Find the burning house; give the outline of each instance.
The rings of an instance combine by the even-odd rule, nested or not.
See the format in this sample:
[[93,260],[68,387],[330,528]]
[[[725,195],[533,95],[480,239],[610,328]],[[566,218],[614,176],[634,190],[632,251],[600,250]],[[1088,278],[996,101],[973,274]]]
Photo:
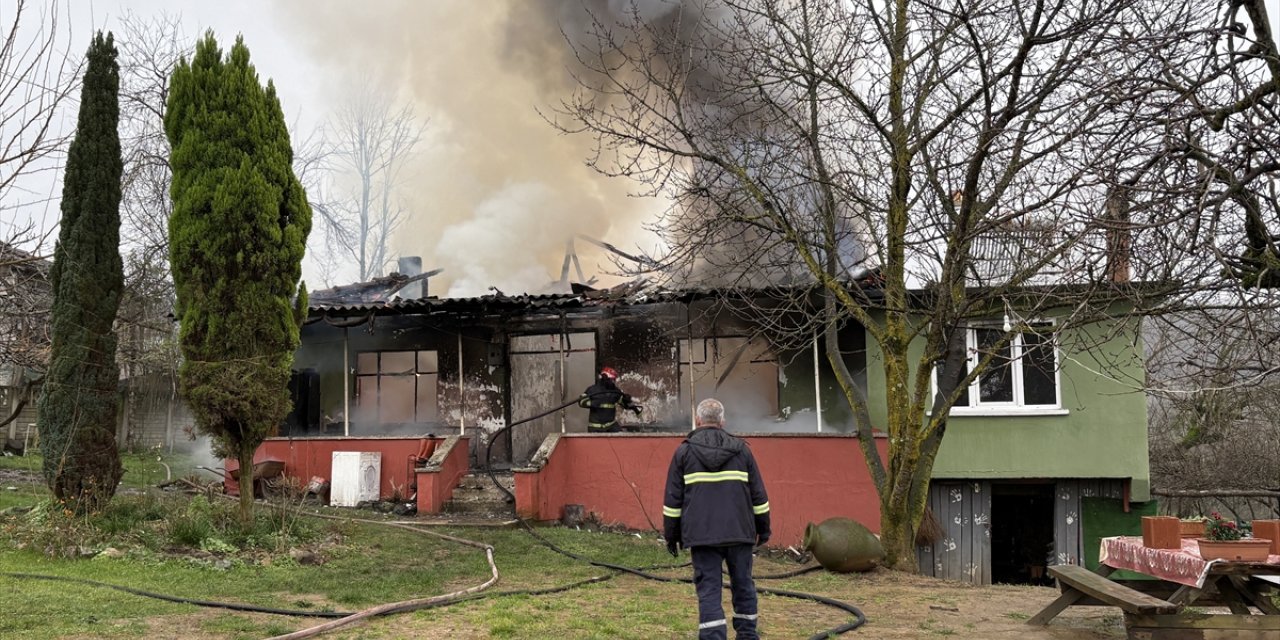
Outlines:
[[[363,299],[341,298],[332,290],[317,292],[295,361],[307,393],[301,413],[311,417],[290,421],[289,435],[383,435],[410,433],[474,435],[473,449],[506,424],[573,400],[593,382],[600,366],[620,370],[619,386],[645,407],[644,413],[624,426],[630,432],[685,433],[691,426],[692,408],[700,398],[715,395],[729,403],[733,431],[755,433],[852,433],[852,425],[828,364],[805,348],[779,349],[753,324],[733,312],[733,301],[712,290],[660,290],[633,283],[602,291],[579,287],[579,293],[507,296],[500,293],[470,298],[402,298],[386,295],[386,289],[400,285],[404,277],[388,277],[378,291],[358,290]],[[586,432],[586,412],[573,406],[509,432],[493,448],[494,462],[520,465],[529,461],[548,434]],[[843,337],[848,365],[852,371],[865,371],[863,332],[850,326]]]
[[[667,290],[634,283],[600,291],[578,286],[573,293],[445,298],[397,293],[412,276],[396,276],[351,288],[316,292],[295,360],[295,411],[281,436],[263,447],[296,447],[303,439],[363,440],[368,447],[388,446],[378,439],[402,439],[411,449],[420,437],[432,458],[415,457],[420,511],[438,508],[466,469],[483,467],[490,448],[494,466],[514,469],[517,512],[541,520],[559,519],[567,505],[578,505],[608,521],[643,530],[655,525],[669,456],[690,426],[691,407],[705,396],[721,397],[728,405],[729,429],[747,438],[769,482],[777,543],[797,544],[806,524],[834,516],[853,517],[878,530],[879,504],[847,407],[827,361],[810,345],[776,343],[739,308],[761,302],[710,289]],[[948,432],[936,462],[930,496],[934,535],[921,541],[918,559],[927,574],[976,582],[1035,582],[1049,563],[1086,563],[1090,540],[1136,523],[1138,514],[1150,507],[1145,404],[1140,394],[1117,394],[1106,369],[1141,377],[1142,357],[1115,358],[1141,344],[1128,328],[1098,325],[1040,346],[1030,334],[1010,346],[1026,354],[975,380],[965,400],[952,409]],[[618,434],[586,434],[587,411],[572,406],[502,432],[503,427],[574,400],[605,365],[621,371],[619,385],[646,408]],[[869,399],[872,422],[884,422],[889,393],[878,361],[884,356],[857,323],[848,323],[840,335],[845,361]],[[1109,343],[1107,366],[1067,345]],[[983,324],[969,329],[975,345],[987,338]],[[414,481],[408,469],[382,488]],[[883,455],[886,435],[871,434]]]

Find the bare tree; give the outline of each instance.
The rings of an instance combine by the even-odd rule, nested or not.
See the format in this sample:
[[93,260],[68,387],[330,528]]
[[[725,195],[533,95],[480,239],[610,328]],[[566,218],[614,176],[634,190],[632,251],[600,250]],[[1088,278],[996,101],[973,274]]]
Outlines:
[[[125,271],[125,284],[116,324],[119,337],[118,360],[130,394],[134,393],[135,377],[157,374],[167,379],[169,402],[175,401],[179,356],[176,340],[176,327],[172,318],[175,296],[168,263],[169,253],[168,222],[174,208],[170,194],[172,175],[169,163],[169,144],[163,128],[172,71],[181,59],[192,53],[191,39],[184,31],[180,15],[163,13],[147,17],[128,12],[120,19],[121,111],[121,142],[124,164],[121,211],[122,225],[121,234]],[[132,395],[126,409],[132,406]]]
[[[1269,496],[1280,484],[1280,428],[1273,418],[1280,409],[1280,384],[1275,375],[1280,369],[1276,348],[1278,319],[1274,301],[1269,301],[1270,310],[1210,309],[1182,312],[1149,322],[1143,333],[1148,352],[1151,466],[1152,476],[1166,498],[1164,507],[1180,515],[1194,515],[1216,510],[1233,514],[1238,519],[1276,517],[1275,498]],[[1263,291],[1258,294],[1274,299],[1275,291]]]
[[378,275],[391,258],[387,251],[392,237],[408,215],[397,191],[403,167],[419,140],[425,125],[417,121],[410,106],[396,107],[388,94],[366,86],[353,92],[348,100],[341,104],[318,137],[299,145],[300,178],[307,187],[313,209],[318,214],[326,248],[345,264],[357,267],[359,280],[364,281]]
[[120,20],[121,68],[121,113],[122,145],[125,163],[122,216],[125,229],[122,236],[127,252],[140,252],[139,261],[166,264],[168,251],[167,224],[171,212],[169,150],[163,126],[171,72],[181,58],[191,54],[190,38],[184,32],[180,15],[162,13],[150,18],[127,12]]
[[76,60],[57,48],[59,34],[63,32],[59,4],[55,2],[32,7],[24,0],[17,0],[11,11],[0,17],[8,24],[0,42],[0,211],[16,208],[20,203],[11,200],[13,188],[20,177],[38,172],[57,171],[56,163],[42,162],[60,152],[66,137],[55,122],[61,106],[75,90],[79,70]]
[[1150,109],[1144,116],[1150,131],[1160,133],[1145,141],[1144,156],[1157,156],[1167,170],[1133,177],[1132,184],[1140,190],[1176,193],[1181,207],[1194,210],[1216,220],[1230,220],[1231,227],[1223,230],[1234,241],[1221,243],[1214,257],[1246,287],[1280,287],[1280,202],[1277,198],[1276,177],[1280,167],[1280,118],[1275,97],[1280,96],[1280,57],[1264,0],[1231,0],[1212,4],[1177,6],[1169,13],[1178,30],[1178,37],[1161,41],[1150,64],[1137,70],[1134,84],[1143,86]]
[[[0,385],[19,387],[22,380],[39,379],[47,365],[49,339],[47,322],[51,303],[48,245],[50,229],[40,229],[36,223],[22,218],[46,196],[32,193],[30,178],[56,174],[66,138],[58,125],[59,112],[77,87],[79,66],[76,60],[57,48],[59,37],[67,33],[60,3],[33,4],[19,0],[0,14],[4,29],[0,34]],[[0,411],[8,418],[7,406]]]
[[[883,537],[891,566],[915,567],[914,539],[927,502],[928,483],[951,408],[973,389],[999,389],[1012,361],[1043,370],[1053,343],[1078,353],[1127,330],[1122,319],[1221,285],[1219,268],[1189,254],[1217,250],[1220,220],[1175,205],[1171,193],[1138,190],[1136,176],[1172,173],[1167,156],[1145,150],[1154,126],[1143,80],[1160,61],[1155,55],[1184,34],[1191,3],[1166,6],[1127,0],[1042,0],[1002,3],[987,2],[708,0],[678,4],[661,15],[638,9],[620,20],[597,16],[586,42],[577,42],[579,92],[550,115],[563,130],[588,134],[599,141],[591,163],[605,174],[636,179],[643,193],[670,196],[675,204],[657,227],[673,249],[661,259],[684,278],[750,291],[769,284],[785,298],[758,306],[775,341],[822,339],[858,428],[866,460],[880,494]],[[872,424],[868,401],[840,353],[836,329],[850,321],[864,327],[880,357],[888,397],[886,424]],[[889,460],[882,464],[873,444],[872,427],[888,432]]]

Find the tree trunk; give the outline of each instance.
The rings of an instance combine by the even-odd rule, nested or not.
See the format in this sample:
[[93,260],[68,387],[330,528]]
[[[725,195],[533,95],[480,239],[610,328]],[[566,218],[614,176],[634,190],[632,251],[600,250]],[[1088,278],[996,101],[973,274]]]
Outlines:
[[242,524],[246,526],[252,522],[254,493],[253,488],[253,456],[255,448],[246,448],[242,447],[239,451],[238,458],[240,472],[238,480],[240,496],[239,507],[239,517]]
[[916,525],[908,507],[908,502],[905,494],[896,494],[889,500],[881,502],[881,541],[886,554],[885,566],[902,571],[916,572],[918,568],[915,546]]

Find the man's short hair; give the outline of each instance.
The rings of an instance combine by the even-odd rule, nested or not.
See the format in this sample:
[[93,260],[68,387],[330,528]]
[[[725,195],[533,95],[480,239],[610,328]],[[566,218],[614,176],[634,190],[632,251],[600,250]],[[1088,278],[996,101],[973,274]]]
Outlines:
[[723,426],[725,413],[724,405],[719,401],[713,398],[709,398],[702,401],[697,405],[696,413],[697,425],[719,425]]

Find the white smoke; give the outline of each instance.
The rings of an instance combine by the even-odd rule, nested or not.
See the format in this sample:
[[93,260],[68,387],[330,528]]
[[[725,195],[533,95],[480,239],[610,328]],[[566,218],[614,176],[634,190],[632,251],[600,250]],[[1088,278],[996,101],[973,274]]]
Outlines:
[[[571,41],[584,36],[594,16],[609,21],[634,7],[646,18],[661,19],[684,3],[667,0],[634,3],[628,0],[477,2],[469,0],[377,3],[375,10],[355,3],[330,0],[278,5],[303,51],[334,73],[329,89],[334,99],[366,81],[411,100],[419,117],[431,121],[412,166],[403,173],[402,196],[409,202],[412,215],[393,240],[392,253],[423,256],[425,269],[442,267],[446,271],[431,281],[434,292],[443,285],[451,295],[477,295],[494,286],[508,293],[545,291],[548,284],[559,278],[567,241],[577,233],[603,240],[630,252],[657,242],[642,227],[667,205],[656,200],[628,197],[635,185],[626,180],[604,178],[585,164],[593,142],[588,136],[565,136],[539,114],[554,109],[573,89]],[[609,253],[581,241],[575,245],[586,277],[600,276],[606,284],[613,268]]]
[[[547,271],[538,264],[535,248],[553,246],[558,242],[563,245],[565,237],[564,230],[574,227],[573,212],[557,206],[555,192],[542,183],[527,182],[506,185],[478,204],[471,218],[453,224],[444,230],[433,254],[453,271],[454,279],[447,295],[451,297],[482,295],[492,286],[506,293],[544,290],[550,280]],[[522,267],[510,264],[512,258],[524,255],[529,264]]]

